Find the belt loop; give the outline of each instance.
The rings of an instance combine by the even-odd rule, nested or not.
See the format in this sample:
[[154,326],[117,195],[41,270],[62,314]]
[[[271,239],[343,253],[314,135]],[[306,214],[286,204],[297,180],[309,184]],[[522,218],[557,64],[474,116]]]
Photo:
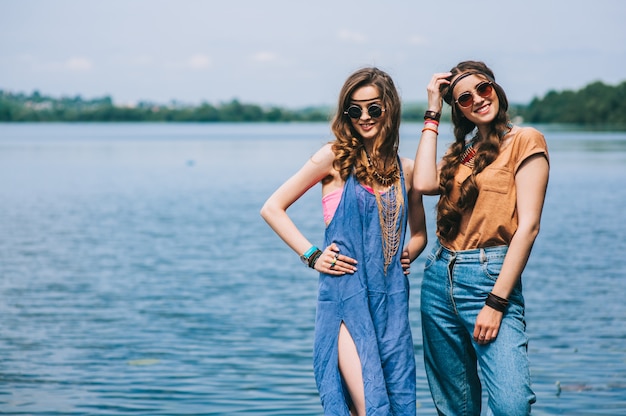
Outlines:
[[480,248],[480,260],[481,264],[486,262],[487,261],[487,257],[484,248]]

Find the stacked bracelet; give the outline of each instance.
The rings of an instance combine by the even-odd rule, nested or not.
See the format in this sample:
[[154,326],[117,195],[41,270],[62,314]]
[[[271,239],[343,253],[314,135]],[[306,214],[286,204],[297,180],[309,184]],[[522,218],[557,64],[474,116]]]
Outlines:
[[311,268],[314,268],[315,263],[320,256],[321,256],[322,252],[319,248],[315,246],[311,246],[305,253],[300,256],[301,261],[306,265]]
[[322,251],[318,249],[313,254],[308,260],[308,267],[314,269],[316,262],[322,254]]
[[438,135],[438,130],[432,128],[426,127],[425,127],[422,129],[422,133],[424,133],[426,131],[431,131]]
[[500,312],[504,312],[508,306],[509,302],[508,300],[500,297],[492,293],[489,293],[485,302],[486,305]]
[[424,116],[424,120],[432,120],[439,121],[441,116],[441,113],[433,111],[429,111],[429,110],[425,112]]

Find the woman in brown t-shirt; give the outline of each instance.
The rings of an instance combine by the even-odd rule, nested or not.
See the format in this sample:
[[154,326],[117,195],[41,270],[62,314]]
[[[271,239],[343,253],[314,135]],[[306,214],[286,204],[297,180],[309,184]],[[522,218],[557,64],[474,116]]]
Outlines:
[[[425,367],[433,399],[441,415],[479,415],[481,406],[481,384],[478,371],[480,367],[491,413],[498,415],[527,415],[535,398],[530,382],[521,277],[538,232],[548,179],[549,161],[545,138],[537,130],[512,125],[507,114],[508,102],[502,87],[496,83],[493,72],[482,62],[467,61],[459,63],[449,73],[435,73],[428,86],[428,108],[416,157],[413,179],[415,189],[424,194],[441,195],[437,206],[437,241],[426,262],[421,295],[421,304]],[[455,140],[438,165],[436,159],[438,126],[443,100],[451,106]]]

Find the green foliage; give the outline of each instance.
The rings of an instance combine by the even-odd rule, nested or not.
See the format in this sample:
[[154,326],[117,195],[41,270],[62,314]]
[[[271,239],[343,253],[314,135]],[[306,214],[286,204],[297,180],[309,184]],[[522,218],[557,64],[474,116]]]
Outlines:
[[536,98],[525,108],[520,109],[519,113],[528,123],[558,123],[575,124],[595,128],[609,128],[626,129],[626,81],[614,87],[597,81],[576,92],[567,90],[562,92],[550,91],[541,99]]
[[198,106],[182,105],[174,102],[169,105],[161,105],[148,102],[141,102],[135,106],[115,106],[110,96],[86,101],[79,96],[59,99],[43,96],[37,90],[29,96],[22,94],[14,94],[0,90],[0,122],[137,122],[141,121],[160,122],[303,122],[329,121],[331,109],[327,108],[307,108],[295,111],[274,107],[266,108],[256,105],[242,103],[235,99],[217,106],[204,102]]

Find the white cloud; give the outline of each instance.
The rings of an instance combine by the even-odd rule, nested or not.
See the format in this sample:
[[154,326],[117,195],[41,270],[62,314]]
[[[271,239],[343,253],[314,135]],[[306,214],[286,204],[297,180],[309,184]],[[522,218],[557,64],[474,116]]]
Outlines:
[[77,72],[88,71],[92,69],[93,65],[92,61],[86,58],[80,57],[72,57],[65,61],[63,67],[68,70]]
[[274,62],[278,60],[278,57],[276,53],[266,51],[262,51],[255,53],[252,57],[252,61],[263,63]]
[[347,30],[344,29],[340,31],[338,35],[339,39],[347,42],[354,43],[362,43],[366,42],[367,38],[366,36],[360,33],[354,32]]
[[210,68],[212,64],[211,58],[205,54],[197,53],[189,58],[187,62],[188,67],[194,70],[202,70]]

